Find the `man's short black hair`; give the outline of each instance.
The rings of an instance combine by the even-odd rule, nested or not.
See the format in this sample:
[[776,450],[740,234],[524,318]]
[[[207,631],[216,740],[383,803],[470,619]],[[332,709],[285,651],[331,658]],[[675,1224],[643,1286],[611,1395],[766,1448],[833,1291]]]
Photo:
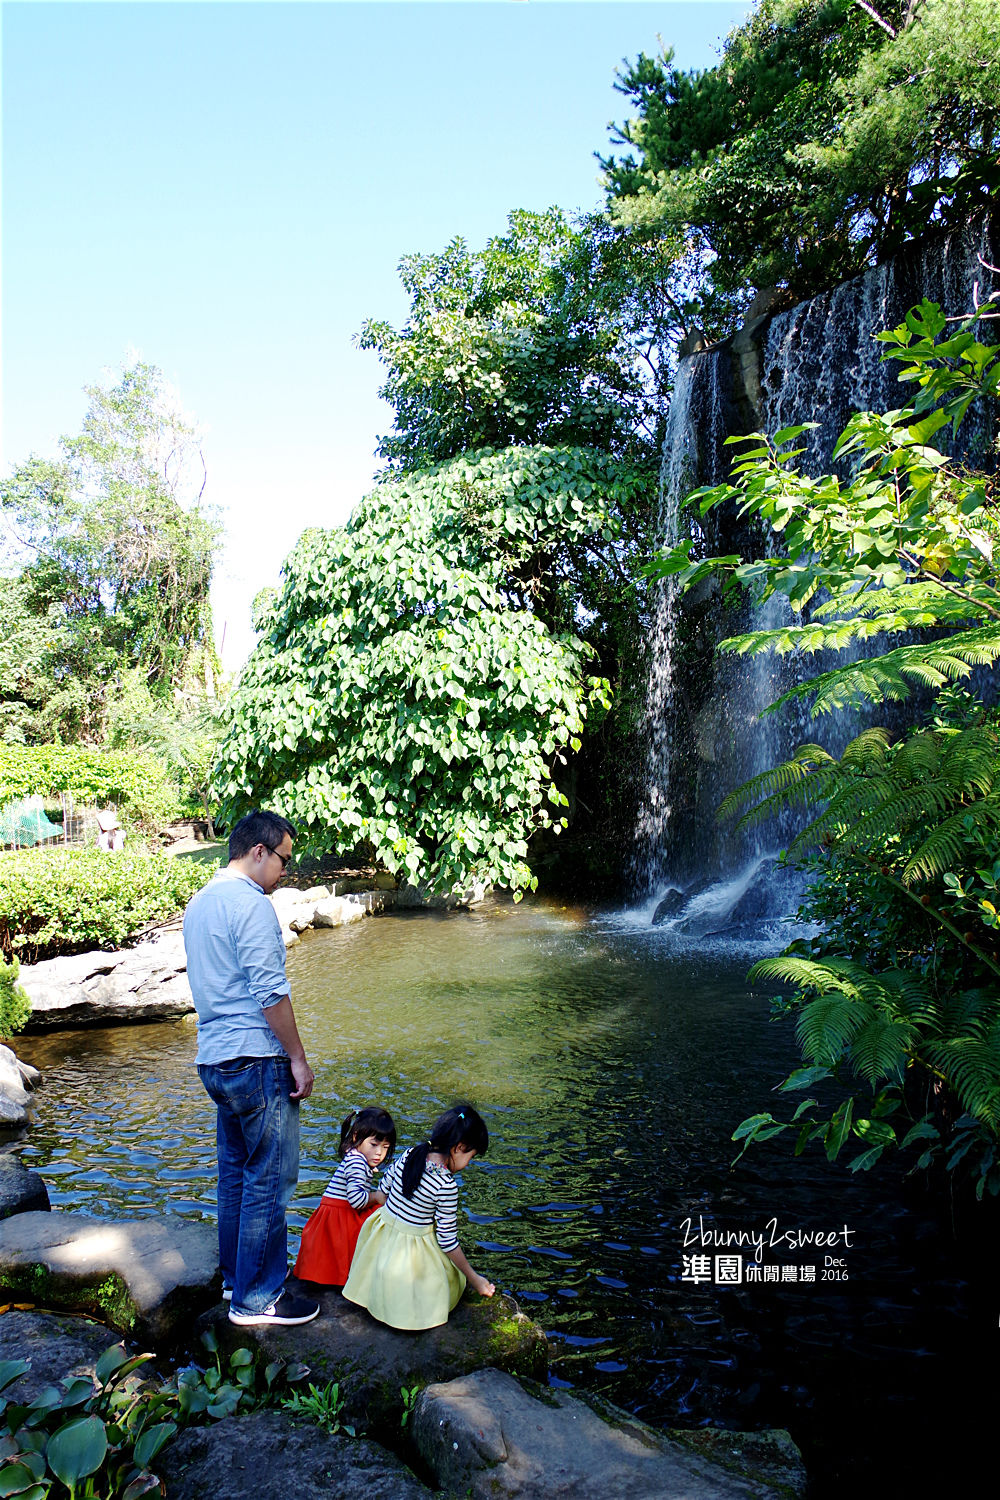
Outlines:
[[254,810],[243,817],[232,829],[229,836],[228,848],[230,861],[242,858],[258,844],[263,844],[270,849],[277,849],[286,835],[294,838],[297,830],[287,819],[271,811]]

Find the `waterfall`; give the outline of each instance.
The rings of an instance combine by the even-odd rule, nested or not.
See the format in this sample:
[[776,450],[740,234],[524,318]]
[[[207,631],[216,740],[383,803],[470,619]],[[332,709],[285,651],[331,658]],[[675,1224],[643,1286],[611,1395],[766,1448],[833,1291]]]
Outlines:
[[[715,826],[715,809],[733,788],[773,765],[817,732],[803,710],[758,717],[804,670],[815,672],[818,659],[799,664],[792,657],[718,658],[716,641],[741,629],[774,627],[789,618],[787,602],[777,596],[755,612],[726,610],[714,585],[680,598],[674,580],[667,580],[659,593],[652,630],[645,730],[645,783],[635,829],[633,875],[637,894],[652,899],[671,887],[657,914],[702,935],[710,918],[720,924],[782,914],[794,904],[794,883],[774,876],[773,854],[792,837],[793,827],[764,828],[742,839]],[[898,382],[898,362],[881,360],[884,348],[874,334],[903,322],[907,310],[927,297],[954,318],[971,313],[977,281],[982,301],[992,287],[987,265],[997,264],[988,217],[943,238],[909,246],[891,261],[783,312],[757,319],[735,338],[680,360],[669,416],[661,474],[660,541],[668,546],[681,534],[680,503],[691,489],[726,479],[732,454],[724,439],[756,428],[770,432],[807,420],[819,425],[802,438],[801,468],[812,475],[830,471],[834,444],[853,411],[902,407],[912,390]],[[734,513],[718,509],[705,520],[708,553],[751,553],[760,543]],[[981,461],[994,437],[989,414],[970,414],[958,437],[962,456]],[[823,740],[836,752],[859,729],[857,717],[845,714],[824,723]]]
[[[680,360],[668,416],[660,475],[660,504],[656,544],[666,550],[680,537],[680,505],[685,496],[701,483],[722,481],[725,470],[724,451],[715,436],[731,429],[731,399],[728,383],[728,361],[719,349]],[[657,589],[649,648],[649,674],[642,734],[645,764],[643,793],[636,820],[631,867],[634,888],[641,893],[652,891],[665,880],[671,810],[671,767],[674,736],[673,697],[679,593],[676,578],[666,578]]]

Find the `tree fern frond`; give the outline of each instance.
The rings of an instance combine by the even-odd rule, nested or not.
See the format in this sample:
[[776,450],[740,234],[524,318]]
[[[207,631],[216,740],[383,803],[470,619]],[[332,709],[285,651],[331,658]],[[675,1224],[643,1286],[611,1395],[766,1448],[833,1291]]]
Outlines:
[[832,991],[860,995],[859,984],[871,977],[863,967],[850,960],[833,958],[820,961],[786,954],[759,960],[750,970],[747,977],[751,983],[761,980],[790,984],[805,990],[813,989],[822,994]]
[[873,1087],[890,1078],[900,1081],[905,1068],[909,1051],[916,1033],[916,1026],[905,1020],[891,1017],[875,1011],[855,1035],[850,1046],[850,1057],[853,1067]]
[[980,1035],[1000,1019],[1000,998],[995,991],[980,988],[949,992],[939,1004],[937,1021],[941,1036],[945,1037],[949,1034],[969,1033],[975,1031]]
[[860,589],[855,582],[831,592],[830,597],[812,609],[813,619],[827,620],[855,615],[870,619],[887,618],[895,614],[906,615],[912,610],[916,615],[925,612],[933,615],[933,623],[940,625],[960,624],[973,619],[982,619],[985,605],[996,608],[1000,600],[996,590],[987,585],[965,584],[966,597],[958,597],[933,579]]
[[868,1002],[843,991],[823,994],[806,1005],[799,1014],[796,1028],[797,1038],[804,1057],[809,1061],[830,1066],[837,1062],[856,1035],[877,1014]]
[[830,795],[837,782],[836,772],[832,770],[815,771],[811,776],[761,800],[740,818],[736,826],[739,831],[750,830],[785,812],[802,808],[810,809],[824,802]]
[[873,726],[865,730],[848,743],[840,757],[840,764],[846,768],[856,768],[865,772],[871,768],[881,769],[885,764],[891,741],[890,733],[883,727]]
[[967,1034],[930,1043],[926,1049],[928,1057],[945,1073],[967,1112],[995,1129],[1000,1128],[1000,1023],[995,1023],[990,1029],[980,1034]]
[[818,770],[836,766],[836,759],[820,746],[811,744],[799,747],[790,759],[736,787],[723,801],[717,811],[717,821],[723,822],[739,814],[748,804],[761,797],[770,797],[808,781]]
[[922,977],[914,971],[897,969],[891,969],[879,975],[879,980],[888,1011],[896,1017],[918,1026],[936,1025],[938,1021],[938,1004]]
[[965,804],[931,831],[909,857],[901,874],[902,883],[909,885],[920,879],[939,877],[961,863],[967,841],[969,818],[978,827],[1000,827],[1000,797]]
[[794,686],[764,711],[772,712],[792,701],[813,698],[812,716],[844,707],[857,707],[867,702],[898,701],[909,696],[912,682],[939,688],[947,681],[959,681],[968,677],[975,666],[993,664],[1000,656],[1000,625],[994,624],[975,630],[962,630],[944,641],[907,645],[881,655],[835,668]]

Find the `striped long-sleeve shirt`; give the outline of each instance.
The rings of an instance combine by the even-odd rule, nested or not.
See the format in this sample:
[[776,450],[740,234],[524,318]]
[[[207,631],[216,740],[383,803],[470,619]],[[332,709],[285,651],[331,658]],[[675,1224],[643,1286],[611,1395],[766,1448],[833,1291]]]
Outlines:
[[359,1212],[367,1208],[370,1194],[373,1188],[373,1170],[361,1152],[353,1148],[348,1150],[323,1194],[327,1198],[340,1199],[346,1201]]
[[458,1248],[457,1222],[458,1188],[453,1176],[446,1168],[429,1161],[411,1199],[404,1196],[402,1189],[402,1170],[409,1153],[408,1149],[393,1164],[383,1179],[380,1190],[387,1195],[386,1209],[405,1222],[416,1225],[434,1225],[437,1241],[442,1251],[446,1253]]

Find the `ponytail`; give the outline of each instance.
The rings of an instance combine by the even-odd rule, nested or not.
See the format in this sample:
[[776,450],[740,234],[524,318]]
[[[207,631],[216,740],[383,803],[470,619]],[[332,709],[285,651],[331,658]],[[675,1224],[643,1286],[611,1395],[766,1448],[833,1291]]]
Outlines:
[[488,1148],[488,1131],[484,1121],[470,1103],[459,1103],[440,1116],[433,1126],[429,1140],[420,1143],[408,1153],[402,1171],[401,1185],[403,1196],[412,1200],[424,1173],[429,1152],[433,1150],[447,1157],[451,1150],[461,1145],[483,1156]]
[[426,1166],[427,1157],[431,1147],[431,1141],[424,1141],[409,1151],[402,1169],[401,1184],[403,1196],[408,1199],[412,1199],[422,1177]]

